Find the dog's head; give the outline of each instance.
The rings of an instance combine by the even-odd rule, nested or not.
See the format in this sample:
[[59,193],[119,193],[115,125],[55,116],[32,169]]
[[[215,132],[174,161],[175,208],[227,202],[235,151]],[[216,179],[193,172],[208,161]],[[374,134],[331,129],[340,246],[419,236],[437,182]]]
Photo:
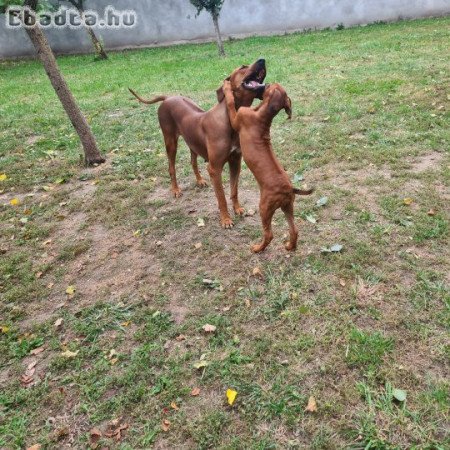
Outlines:
[[262,105],[267,104],[271,112],[274,116],[278,114],[280,110],[284,109],[288,116],[288,120],[292,118],[292,103],[285,90],[279,83],[267,84],[264,94],[263,99]]
[[[255,98],[262,99],[265,88],[264,80],[266,76],[266,65],[264,59],[259,59],[250,66],[244,65],[239,68],[235,69],[227,80],[230,81],[237,107],[244,106],[250,106]],[[222,85],[217,91],[217,96],[219,103],[224,99],[224,95]]]

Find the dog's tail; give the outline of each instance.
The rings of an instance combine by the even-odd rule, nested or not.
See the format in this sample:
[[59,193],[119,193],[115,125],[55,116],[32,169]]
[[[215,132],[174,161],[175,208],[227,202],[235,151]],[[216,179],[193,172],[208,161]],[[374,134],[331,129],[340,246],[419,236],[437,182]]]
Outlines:
[[299,189],[293,188],[294,195],[295,194],[300,195],[304,195],[304,196],[312,194],[314,192],[314,188],[313,188],[306,190]]
[[132,95],[137,98],[139,102],[146,104],[152,104],[166,100],[167,96],[158,96],[151,100],[146,100],[141,97],[134,91],[130,88],[128,88]]

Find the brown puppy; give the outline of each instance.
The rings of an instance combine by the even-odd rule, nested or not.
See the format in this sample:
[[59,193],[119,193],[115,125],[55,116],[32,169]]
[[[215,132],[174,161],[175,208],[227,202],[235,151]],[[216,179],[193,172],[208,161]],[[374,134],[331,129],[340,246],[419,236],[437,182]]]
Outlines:
[[[244,214],[244,209],[240,206],[238,198],[238,180],[240,172],[242,156],[239,147],[239,137],[230,124],[227,107],[225,103],[222,86],[216,91],[219,103],[206,112],[186,97],[176,96],[171,97],[160,96],[150,100],[144,100],[130,89],[131,93],[141,102],[150,104],[163,101],[158,111],[159,122],[163,134],[169,162],[169,171],[171,178],[172,191],[175,197],[179,197],[181,193],[176,177],[175,164],[178,139],[181,134],[191,151],[191,162],[198,186],[206,186],[206,181],[202,178],[197,165],[197,157],[201,155],[208,163],[208,170],[216,195],[220,212],[221,223],[224,228],[230,228],[234,225],[229,214],[222,183],[222,172],[224,164],[228,162],[230,170],[230,178],[231,198],[235,213],[239,215]],[[262,98],[265,87],[263,83],[266,75],[265,60],[261,59],[250,66],[242,66],[234,71],[228,79],[234,91],[234,98],[237,109],[241,106],[250,106],[255,98]]]
[[241,107],[237,112],[235,105],[231,82],[225,81],[224,90],[231,123],[234,129],[239,132],[240,143],[244,160],[254,175],[260,187],[260,212],[264,233],[263,242],[252,246],[252,251],[256,253],[264,250],[273,238],[271,223],[274,212],[279,208],[283,210],[289,225],[290,240],[285,245],[286,250],[295,250],[297,243],[298,231],[294,221],[293,209],[295,194],[304,195],[312,194],[313,190],[300,190],[294,188],[287,174],[276,158],[272,146],[270,136],[270,129],[273,119],[281,109],[285,109],[290,119],[292,114],[290,99],[281,85],[277,84],[266,85],[262,103],[256,108]]

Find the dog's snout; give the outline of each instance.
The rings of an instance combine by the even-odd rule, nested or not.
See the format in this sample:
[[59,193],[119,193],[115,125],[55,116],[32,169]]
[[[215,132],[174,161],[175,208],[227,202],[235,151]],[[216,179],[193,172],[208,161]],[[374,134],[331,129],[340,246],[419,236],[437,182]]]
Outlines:
[[265,59],[261,58],[257,60],[257,64],[260,65],[265,65],[266,61]]

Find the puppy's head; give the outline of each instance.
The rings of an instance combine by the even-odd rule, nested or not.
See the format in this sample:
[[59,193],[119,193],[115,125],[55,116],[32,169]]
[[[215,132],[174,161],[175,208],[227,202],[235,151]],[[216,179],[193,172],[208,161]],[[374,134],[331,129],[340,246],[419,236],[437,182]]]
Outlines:
[[273,83],[266,86],[265,92],[263,98],[263,104],[268,104],[268,106],[273,115],[274,116],[278,114],[281,109],[284,109],[288,116],[288,120],[292,118],[292,103],[285,90],[281,85],[277,83]]
[[[250,106],[255,98],[262,99],[265,89],[264,80],[266,76],[266,65],[264,59],[259,59],[250,66],[244,65],[234,70],[227,80],[230,81],[236,103],[236,106]],[[224,99],[224,95],[222,86],[217,89],[217,96],[219,103]]]

